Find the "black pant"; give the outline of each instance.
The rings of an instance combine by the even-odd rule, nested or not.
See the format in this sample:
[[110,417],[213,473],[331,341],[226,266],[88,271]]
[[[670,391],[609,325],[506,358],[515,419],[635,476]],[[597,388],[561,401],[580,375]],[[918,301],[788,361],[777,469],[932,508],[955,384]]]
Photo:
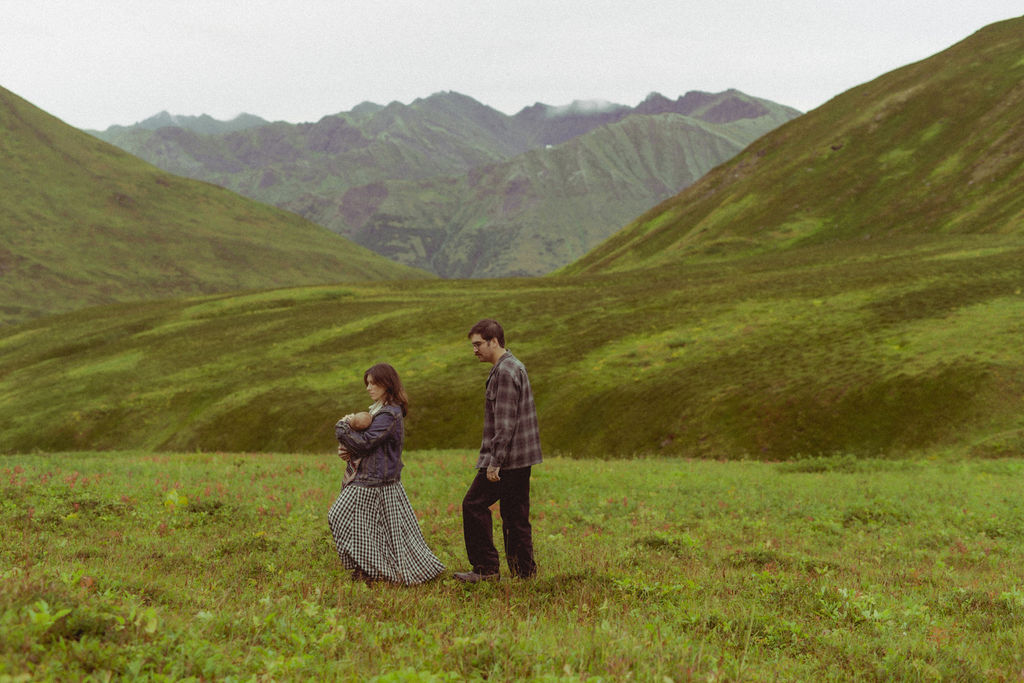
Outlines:
[[532,542],[532,530],[529,518],[530,498],[530,467],[500,470],[500,481],[492,482],[487,479],[485,469],[479,469],[464,498],[462,505],[464,536],[468,558],[475,572],[482,574],[499,573],[499,557],[493,542],[492,519],[489,507],[499,500],[505,552],[510,574],[527,579],[536,573]]

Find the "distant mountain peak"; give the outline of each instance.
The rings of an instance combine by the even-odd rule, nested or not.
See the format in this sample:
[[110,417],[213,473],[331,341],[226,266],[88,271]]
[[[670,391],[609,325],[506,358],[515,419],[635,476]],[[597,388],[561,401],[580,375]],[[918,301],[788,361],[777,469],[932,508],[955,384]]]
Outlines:
[[157,114],[136,123],[136,126],[152,130],[162,127],[176,125],[176,119],[182,117],[176,117],[168,112],[166,109]]
[[671,102],[671,100],[660,93],[656,91],[652,91],[642,100],[642,104],[649,103],[654,103]]
[[[634,109],[637,113],[651,115],[670,113],[692,116],[716,123],[723,123],[743,119],[754,119],[768,114],[769,110],[764,103],[735,89],[729,89],[719,93],[712,93],[701,91],[690,91],[673,101],[656,92],[651,93]],[[797,110],[791,110],[795,115]]]
[[112,125],[106,131],[110,133],[132,128],[154,131],[164,128],[173,127],[179,128],[202,134],[215,134],[239,131],[264,125],[269,123],[260,117],[251,114],[241,113],[229,121],[220,121],[205,113],[198,116],[180,115],[174,115],[165,110],[144,120],[129,126]]
[[373,114],[383,109],[383,105],[378,104],[368,100],[362,102],[351,109],[349,113],[359,115]]
[[426,100],[442,100],[471,101],[477,104],[477,101],[470,96],[451,90],[444,91],[438,91],[433,93],[425,98],[419,98]]

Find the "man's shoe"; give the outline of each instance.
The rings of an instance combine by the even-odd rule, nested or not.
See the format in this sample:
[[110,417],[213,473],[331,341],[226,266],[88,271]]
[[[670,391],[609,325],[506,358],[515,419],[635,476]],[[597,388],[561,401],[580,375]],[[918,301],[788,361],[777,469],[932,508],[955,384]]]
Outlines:
[[454,573],[454,578],[465,583],[477,583],[483,581],[497,581],[501,578],[499,573],[483,574],[477,573],[473,571],[461,572]]

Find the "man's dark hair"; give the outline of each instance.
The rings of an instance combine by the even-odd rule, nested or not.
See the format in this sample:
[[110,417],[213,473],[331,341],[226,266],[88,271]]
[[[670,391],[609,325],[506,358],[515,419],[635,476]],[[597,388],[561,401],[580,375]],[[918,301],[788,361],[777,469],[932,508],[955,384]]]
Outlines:
[[492,319],[483,319],[478,322],[472,327],[467,336],[471,337],[475,334],[479,334],[485,342],[496,338],[501,347],[505,348],[505,341],[503,328],[498,322]]

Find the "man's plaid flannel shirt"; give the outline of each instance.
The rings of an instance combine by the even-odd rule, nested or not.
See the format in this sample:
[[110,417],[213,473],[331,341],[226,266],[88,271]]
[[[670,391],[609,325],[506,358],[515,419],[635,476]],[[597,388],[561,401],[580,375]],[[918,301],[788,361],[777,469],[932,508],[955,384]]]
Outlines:
[[538,424],[533,395],[525,367],[511,352],[506,352],[492,368],[487,380],[483,439],[476,467],[481,470],[491,466],[507,469],[518,469],[540,463],[542,458]]

